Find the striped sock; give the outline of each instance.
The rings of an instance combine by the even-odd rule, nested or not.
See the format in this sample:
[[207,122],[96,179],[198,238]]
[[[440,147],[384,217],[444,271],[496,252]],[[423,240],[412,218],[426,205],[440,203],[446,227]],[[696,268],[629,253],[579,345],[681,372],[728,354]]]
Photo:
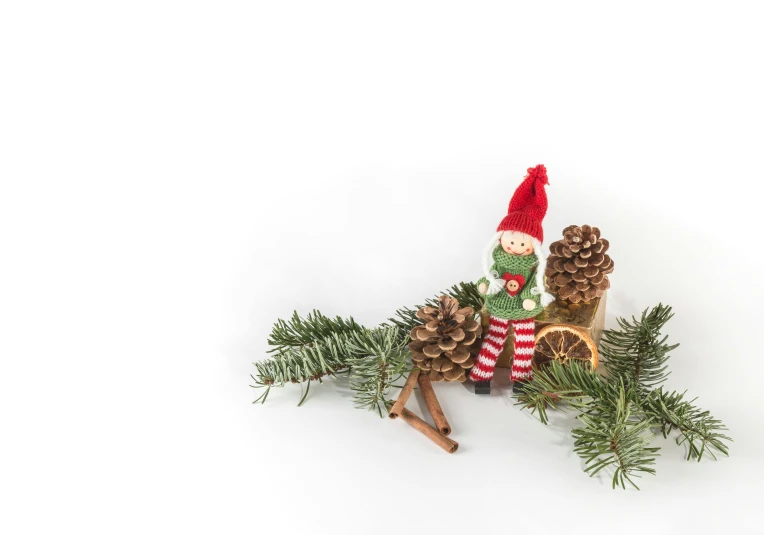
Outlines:
[[510,320],[502,319],[491,315],[488,332],[483,339],[480,351],[475,363],[470,373],[470,379],[475,382],[482,381],[490,381],[494,374],[494,370],[498,357],[502,351],[508,334]]
[[512,322],[514,329],[514,357],[512,366],[510,379],[513,381],[531,381],[533,378],[533,372],[531,367],[535,344],[535,320],[533,318],[524,320],[513,320]]

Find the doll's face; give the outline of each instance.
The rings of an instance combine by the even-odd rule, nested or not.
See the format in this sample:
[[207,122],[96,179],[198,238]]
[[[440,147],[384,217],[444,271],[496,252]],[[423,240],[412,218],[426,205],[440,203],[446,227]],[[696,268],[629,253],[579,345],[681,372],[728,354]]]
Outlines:
[[513,231],[505,231],[500,238],[500,243],[502,247],[507,253],[518,256],[526,256],[534,253],[534,248],[531,239],[531,237],[524,233]]

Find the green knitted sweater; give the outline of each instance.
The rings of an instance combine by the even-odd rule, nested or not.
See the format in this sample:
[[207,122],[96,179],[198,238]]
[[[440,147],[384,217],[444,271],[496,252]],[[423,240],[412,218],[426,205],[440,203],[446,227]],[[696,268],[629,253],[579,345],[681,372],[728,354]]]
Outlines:
[[[493,295],[486,295],[486,308],[491,315],[499,318],[516,320],[532,318],[541,313],[543,309],[540,304],[540,296],[532,294],[531,290],[536,287],[535,268],[538,262],[536,255],[523,256],[509,255],[501,247],[497,247],[493,253],[494,263],[490,269],[497,272],[500,279],[506,273],[521,275],[525,278],[525,282],[520,292],[513,297],[504,289]],[[529,311],[523,308],[524,299],[531,299],[536,303],[536,307]],[[477,283],[487,283],[487,278],[481,278]]]

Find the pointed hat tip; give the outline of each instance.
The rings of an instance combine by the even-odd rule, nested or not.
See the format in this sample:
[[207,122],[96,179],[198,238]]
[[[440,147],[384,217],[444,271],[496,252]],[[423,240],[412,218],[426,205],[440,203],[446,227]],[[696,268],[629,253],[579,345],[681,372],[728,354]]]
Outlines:
[[543,164],[540,164],[532,168],[528,168],[528,176],[536,180],[541,181],[542,184],[547,185],[549,184],[546,168]]

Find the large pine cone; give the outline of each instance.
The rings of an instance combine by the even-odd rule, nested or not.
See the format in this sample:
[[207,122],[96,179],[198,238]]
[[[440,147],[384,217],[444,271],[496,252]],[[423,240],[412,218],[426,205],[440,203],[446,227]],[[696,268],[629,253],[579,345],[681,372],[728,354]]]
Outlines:
[[458,300],[444,295],[439,298],[437,307],[424,306],[415,315],[425,323],[413,328],[410,334],[412,341],[409,345],[414,363],[421,369],[428,372],[431,381],[455,381],[462,382],[466,380],[467,371],[474,365],[474,360],[480,349],[480,337],[482,330],[480,323],[474,319],[475,311],[470,307],[459,308]]
[[550,244],[551,253],[547,261],[546,276],[548,289],[560,298],[572,303],[587,302],[602,295],[611,286],[607,275],[613,271],[614,264],[609,255],[605,254],[609,247],[609,241],[600,237],[600,229],[586,225],[579,227],[571,224],[563,230],[563,239]]

